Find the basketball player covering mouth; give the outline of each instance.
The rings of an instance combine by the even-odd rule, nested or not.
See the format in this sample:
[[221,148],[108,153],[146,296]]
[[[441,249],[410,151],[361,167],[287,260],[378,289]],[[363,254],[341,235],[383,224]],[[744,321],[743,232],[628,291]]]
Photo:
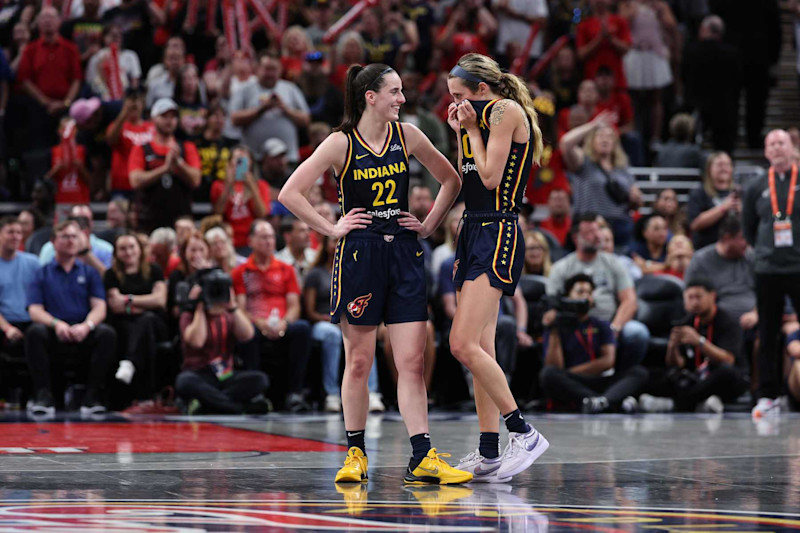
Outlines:
[[[423,377],[423,354],[425,346],[427,313],[424,259],[418,239],[428,237],[442,221],[460,191],[460,178],[449,162],[416,126],[398,122],[400,106],[405,102],[400,76],[391,68],[380,63],[364,66],[352,65],[347,74],[344,118],[342,123],[291,176],[279,195],[279,201],[318,232],[338,239],[332,277],[331,302],[331,321],[341,324],[345,350],[345,368],[342,386],[342,403],[349,450],[343,466],[336,475],[335,482],[364,482],[368,479],[365,430],[368,407],[368,377],[374,359],[377,328],[382,321],[386,323],[398,373],[397,392],[399,406],[414,449],[403,481],[412,484],[450,484],[470,481],[473,474],[452,468],[431,445],[427,413],[427,395]],[[440,182],[441,188],[427,218],[422,223],[408,212],[408,157],[413,154]],[[332,166],[338,179],[339,201],[343,216],[334,226],[317,213],[305,196],[319,176]]]

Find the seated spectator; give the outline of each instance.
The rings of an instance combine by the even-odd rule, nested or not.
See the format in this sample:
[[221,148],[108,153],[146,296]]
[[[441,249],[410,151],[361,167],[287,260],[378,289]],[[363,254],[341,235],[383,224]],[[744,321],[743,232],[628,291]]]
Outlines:
[[787,386],[790,402],[794,411],[800,410],[800,324],[794,322],[793,327],[793,331],[786,336],[786,349],[789,359],[788,365]]
[[716,305],[738,321],[744,330],[752,329],[758,321],[756,306],[755,281],[753,272],[754,264],[753,252],[748,248],[739,217],[735,215],[728,215],[720,223],[720,232],[718,241],[695,252],[686,273],[686,279],[702,278],[716,280]]
[[129,162],[129,175],[132,188],[136,191],[136,206],[139,229],[146,232],[150,232],[159,227],[172,226],[176,219],[182,215],[190,215],[192,207],[192,190],[201,184],[200,160],[195,145],[188,141],[179,143],[175,137],[178,121],[178,107],[174,101],[166,98],[158,100],[151,110],[151,116],[155,124],[155,132],[152,141],[141,146],[132,146]]
[[609,373],[615,366],[616,340],[608,322],[588,316],[593,303],[594,281],[589,274],[576,274],[566,280],[563,290],[564,297],[586,301],[586,310],[574,320],[556,316],[548,323],[544,335],[545,366],[540,375],[541,386],[547,399],[566,404],[580,404],[584,413],[600,413],[610,410],[632,412],[636,409],[635,395],[639,393],[647,382],[648,373],[644,367],[636,365],[625,370]]
[[654,273],[664,269],[667,256],[667,247],[670,238],[664,218],[658,215],[651,215],[637,222],[637,231],[640,235],[631,246],[630,255],[645,275]]
[[719,413],[723,412],[723,402],[732,402],[747,389],[746,364],[741,357],[742,331],[734,317],[717,307],[714,285],[707,279],[695,278],[688,281],[684,294],[684,306],[689,315],[684,324],[675,326],[671,330],[666,359],[667,373],[654,381],[647,389],[653,394],[643,394],[640,398],[640,408],[646,412],[694,411],[699,405],[702,411]]
[[195,142],[201,162],[202,178],[201,185],[195,190],[194,199],[203,202],[210,201],[210,194],[214,183],[218,181],[225,182],[232,150],[236,142],[223,136],[226,119],[225,109],[217,102],[208,107],[207,119],[203,132]]
[[[99,96],[103,101],[118,100],[124,96],[124,91],[130,88],[138,88],[142,73],[138,55],[132,50],[123,49],[123,30],[118,24],[108,24],[103,29],[103,42],[105,47],[92,56],[87,65],[86,72],[86,80],[93,92]],[[114,75],[118,76],[118,81],[112,81]],[[112,63],[116,58],[116,65]]]
[[525,259],[523,267],[523,274],[539,275],[546,277],[549,275],[552,266],[549,246],[546,238],[542,233],[534,230],[526,231],[525,238]]
[[[232,290],[230,300],[227,304],[217,304],[207,308],[202,301],[197,302],[193,311],[182,311],[180,318],[180,328],[183,351],[183,368],[176,380],[175,389],[178,396],[186,401],[188,414],[206,413],[213,414],[240,414],[244,413],[261,414],[270,412],[270,405],[263,395],[268,386],[268,378],[263,372],[256,370],[234,370],[234,352],[236,343],[242,343],[252,340],[255,329],[242,308],[237,305],[235,296]],[[188,294],[191,301],[200,298],[203,289],[198,285],[194,285]]]
[[280,230],[285,244],[284,248],[275,253],[275,258],[294,267],[298,281],[302,287],[304,281],[305,275],[309,270],[317,255],[315,251],[310,245],[310,231],[308,225],[304,222],[294,217],[289,216],[284,218],[281,223]]
[[169,278],[170,274],[181,264],[180,256],[175,253],[177,249],[177,240],[175,231],[171,228],[157,228],[149,237],[149,241],[150,261],[158,265],[163,272],[165,277]]
[[231,239],[222,227],[217,226],[210,229],[204,233],[205,240],[209,244],[210,254],[210,258],[215,266],[230,274],[234,268],[244,263],[246,259],[236,254]]
[[713,152],[706,161],[702,187],[694,189],[689,193],[688,208],[688,215],[694,248],[698,250],[715,242],[718,236],[720,224],[725,215],[732,212],[741,217],[741,195],[733,180],[733,165],[730,157],[725,152]]
[[90,200],[90,187],[91,177],[86,167],[86,147],[75,144],[74,137],[67,138],[63,137],[70,134],[66,131],[72,129],[74,136],[75,124],[68,116],[60,121],[58,131],[61,143],[51,148],[51,168],[43,178],[54,183],[55,193],[55,200],[57,212],[61,213],[73,204],[88,204]]
[[[384,10],[376,7],[372,7],[365,10],[362,14],[359,26],[361,35],[364,41],[365,54],[364,61],[368,63],[383,63],[399,71],[406,62],[406,57],[415,51],[419,41],[417,30],[413,22],[403,16],[401,10]],[[458,36],[453,36],[445,46],[454,44],[458,40]],[[493,17],[490,13],[487,17]]]
[[284,405],[285,409],[292,412],[308,411],[309,407],[302,394],[311,347],[311,328],[308,322],[300,318],[300,289],[294,269],[289,265],[276,259],[274,255],[276,238],[274,230],[268,222],[256,219],[251,227],[249,245],[253,251],[247,262],[234,270],[232,276],[239,307],[243,308],[257,329],[245,359],[245,365],[249,368],[289,363],[289,375],[286,381],[288,390]]
[[269,188],[266,182],[258,178],[258,172],[251,152],[242,144],[233,149],[227,164],[225,180],[215,180],[211,187],[211,200],[213,207],[214,213],[222,214],[225,221],[229,222],[233,228],[233,237],[234,245],[237,249],[246,250],[248,243],[248,233],[253,221],[258,218],[263,218],[269,214],[270,196]]
[[669,122],[669,139],[666,143],[659,146],[653,163],[653,167],[670,168],[689,168],[702,170],[705,158],[700,146],[694,143],[694,120],[691,115],[684,113],[678,113]]
[[166,326],[163,320],[163,313],[166,309],[167,289],[162,269],[156,264],[150,263],[136,234],[124,233],[114,241],[114,260],[111,268],[106,271],[103,279],[109,313],[108,322],[117,332],[119,346],[123,349],[120,363],[115,375],[116,379],[128,385],[134,382],[134,393],[136,402],[146,402],[152,405],[153,395],[158,392],[157,383],[159,365],[157,359],[157,342],[167,337]]
[[571,130],[561,138],[560,145],[566,166],[571,174],[574,208],[574,215],[585,213],[595,213],[604,217],[611,225],[617,246],[625,248],[629,244],[633,228],[633,223],[629,211],[632,206],[637,207],[642,204],[641,193],[628,169],[627,158],[621,147],[618,136],[613,126],[616,119],[614,113],[602,112],[589,123]]
[[[85,65],[101,48],[103,44],[103,34],[104,26],[100,14],[101,0],[84,0],[79,2],[73,1],[69,6],[73,8],[67,15],[68,20],[63,21],[60,30],[61,36],[75,43],[80,54],[82,64]],[[75,6],[80,3],[82,14],[75,18],[76,13]]]
[[659,190],[653,205],[653,213],[659,215],[665,219],[670,235],[687,235],[688,223],[684,209],[679,204],[675,190],[670,188]]
[[629,274],[633,282],[639,280],[643,275],[641,270],[634,260],[629,256],[617,254],[615,249],[614,236],[611,228],[606,225],[600,227],[600,250],[613,255]]
[[122,199],[114,199],[107,203],[106,218],[106,229],[98,232],[98,237],[107,242],[114,242],[118,236],[125,232],[128,228],[129,201]]
[[[113,254],[113,245],[97,237],[92,233],[93,225],[93,213],[88,205],[74,205],[69,212],[69,218],[77,222],[80,229],[78,257],[82,262],[95,268],[102,275],[111,265]],[[47,265],[52,261],[55,255],[54,240],[42,246],[39,256],[40,265]]]
[[690,239],[683,235],[677,235],[672,238],[667,246],[667,256],[664,270],[655,273],[658,274],[672,275],[680,279],[684,279],[686,271],[692,259],[694,253],[694,249]]
[[570,199],[567,191],[560,189],[553,189],[549,194],[547,203],[548,211],[548,217],[539,222],[538,227],[547,231],[556,238],[562,247],[566,247],[572,223]]
[[51,366],[56,366],[52,375],[58,375],[66,353],[89,365],[87,389],[81,409],[82,414],[89,415],[105,413],[104,396],[106,379],[114,364],[116,335],[113,329],[103,323],[106,317],[105,293],[99,273],[78,259],[81,231],[75,221],[64,221],[56,227],[54,237],[55,259],[36,271],[27,293],[28,309],[32,323],[25,334],[25,350],[34,384],[35,396],[31,409],[34,415],[52,415],[54,411],[54,399],[51,378]]
[[207,99],[204,85],[200,79],[197,67],[191,63],[183,66],[177,79],[172,97],[178,106],[179,116],[179,124],[178,135],[181,139],[195,141],[201,136],[206,122],[207,112]]
[[[637,301],[633,283],[628,273],[614,255],[600,251],[600,228],[595,213],[586,213],[574,219],[572,234],[577,250],[556,262],[551,270],[547,288],[548,294],[555,295],[561,291],[567,279],[578,273],[591,274],[595,287],[593,295],[594,306],[590,312],[591,316],[610,322],[610,327],[617,338],[616,365],[617,370],[624,370],[640,363],[646,354],[649,332],[643,323],[633,320],[636,313]],[[548,311],[545,316],[549,313],[552,321],[553,311]]]
[[133,189],[130,181],[128,163],[132,150],[134,146],[143,146],[153,141],[155,127],[152,121],[143,119],[144,105],[144,95],[140,89],[130,89],[126,94],[121,111],[106,130],[106,140],[111,148],[111,193],[112,197],[119,195],[123,196],[129,200],[133,200]]
[[0,346],[5,350],[10,349],[18,355],[22,355],[22,344],[23,336],[31,321],[27,308],[25,289],[34,278],[35,272],[39,267],[36,256],[19,250],[22,239],[22,226],[15,217],[7,217],[0,218],[0,293],[2,297],[0,301]]
[[[342,333],[338,324],[331,324],[329,315],[331,286],[331,275],[337,242],[334,238],[322,236],[319,251],[307,275],[303,289],[303,301],[307,316],[312,326],[311,337],[321,345],[323,387],[326,395],[323,409],[328,412],[341,412],[340,363],[342,348]],[[377,364],[373,362],[368,381],[370,411],[385,411],[379,389]]]
[[331,71],[330,79],[333,85],[341,91],[345,90],[346,73],[349,67],[353,64],[363,65],[365,62],[365,45],[364,40],[358,32],[354,31],[347,31],[342,33],[337,42],[332,58],[332,62],[334,66]]
[[269,138],[264,144],[263,156],[260,162],[261,178],[269,184],[270,188],[270,195],[273,199],[270,205],[269,211],[272,218],[279,217],[291,214],[277,199],[280,190],[286,181],[289,175],[289,170],[288,147],[283,141],[277,138]]
[[191,215],[184,215],[176,218],[174,225],[174,229],[176,233],[177,247],[179,249],[184,245],[187,239],[197,231],[196,225],[194,219]]
[[[20,251],[24,251],[30,237],[41,229],[46,227],[46,230],[52,231],[50,227],[45,226],[46,222],[44,216],[36,208],[28,208],[21,210],[17,218],[17,219],[21,226],[22,230],[22,241],[20,245]],[[35,254],[38,255],[38,249]]]

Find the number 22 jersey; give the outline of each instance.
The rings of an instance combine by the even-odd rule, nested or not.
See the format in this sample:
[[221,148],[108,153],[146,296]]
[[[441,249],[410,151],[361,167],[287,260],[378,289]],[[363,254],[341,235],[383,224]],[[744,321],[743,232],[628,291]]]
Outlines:
[[339,201],[343,215],[358,207],[365,208],[372,217],[372,221],[366,230],[383,234],[395,235],[410,232],[397,223],[401,211],[408,211],[408,192],[409,188],[408,165],[408,156],[402,128],[399,122],[388,123],[386,138],[381,151],[375,152],[363,139],[356,128],[351,132],[344,132],[348,139],[348,149],[344,167],[337,179]]

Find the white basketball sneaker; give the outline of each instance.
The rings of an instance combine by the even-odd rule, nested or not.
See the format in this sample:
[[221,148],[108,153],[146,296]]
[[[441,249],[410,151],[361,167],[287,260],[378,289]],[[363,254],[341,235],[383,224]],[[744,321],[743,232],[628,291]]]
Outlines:
[[781,405],[778,399],[773,400],[772,398],[761,397],[751,411],[752,417],[757,418],[779,416],[781,411]]
[[502,464],[497,474],[499,478],[513,477],[526,469],[548,449],[549,443],[535,428],[531,427],[530,431],[526,433],[521,433],[509,432],[509,442],[501,456]]
[[501,478],[497,475],[502,465],[502,457],[499,457],[491,459],[483,457],[480,453],[479,448],[472,452],[460,460],[456,468],[473,474],[472,483],[505,483],[511,480],[510,476]]

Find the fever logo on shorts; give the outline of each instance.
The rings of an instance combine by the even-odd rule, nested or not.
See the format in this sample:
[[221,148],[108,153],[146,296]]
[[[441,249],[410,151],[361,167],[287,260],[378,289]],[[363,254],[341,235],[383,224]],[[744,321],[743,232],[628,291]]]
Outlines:
[[368,305],[369,300],[372,298],[372,294],[370,292],[369,294],[362,296],[356,298],[347,305],[347,310],[353,318],[359,318],[363,315],[364,311]]

